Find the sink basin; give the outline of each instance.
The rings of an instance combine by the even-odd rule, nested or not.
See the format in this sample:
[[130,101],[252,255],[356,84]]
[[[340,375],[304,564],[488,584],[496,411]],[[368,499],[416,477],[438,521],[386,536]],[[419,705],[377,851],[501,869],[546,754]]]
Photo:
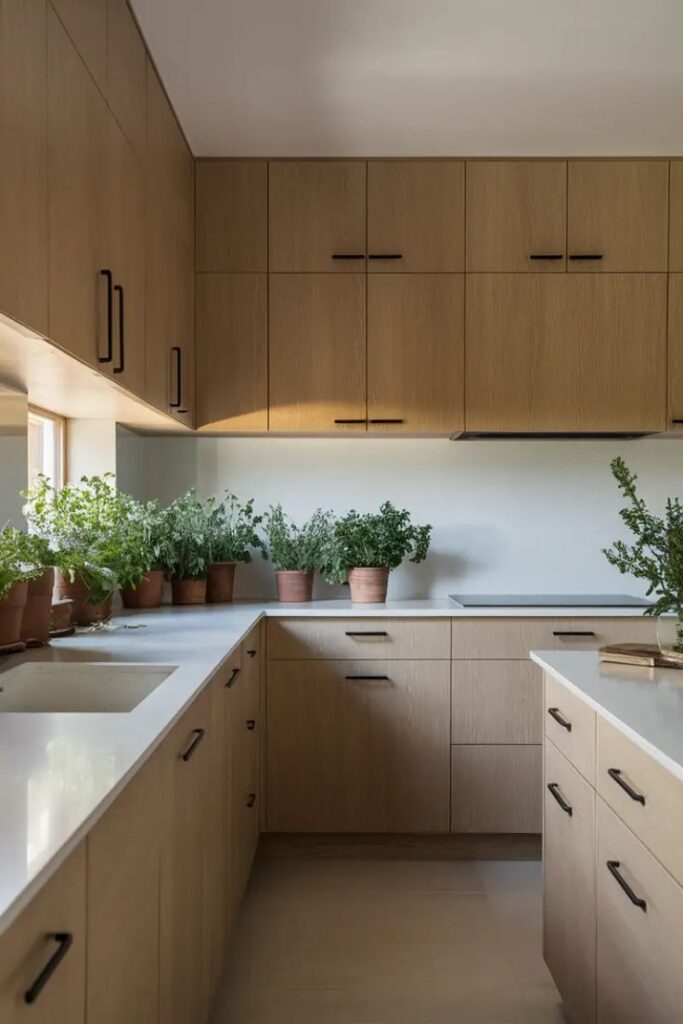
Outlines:
[[176,666],[152,665],[128,663],[36,663],[25,663],[0,675],[0,712],[57,713],[123,713],[132,711],[175,670]]

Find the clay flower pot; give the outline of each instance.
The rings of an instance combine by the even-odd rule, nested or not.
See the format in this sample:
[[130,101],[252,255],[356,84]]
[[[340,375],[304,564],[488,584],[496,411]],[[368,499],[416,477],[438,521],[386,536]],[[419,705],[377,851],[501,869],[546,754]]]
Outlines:
[[282,603],[301,602],[308,602],[312,601],[313,577],[313,572],[301,570],[276,570],[276,579],[278,599]]
[[90,601],[89,588],[81,577],[77,577],[73,582],[57,568],[56,575],[56,595],[58,599],[68,599],[72,601],[72,623],[81,626],[88,626],[107,621],[111,615],[112,600],[111,596],[102,602],[94,603]]
[[368,568],[361,567],[348,569],[348,579],[352,603],[385,603],[387,595],[389,572],[389,568]]
[[172,600],[174,605],[195,605],[204,604],[206,601],[207,581],[202,579],[189,579],[177,579],[172,581]]
[[50,638],[50,632],[55,572],[53,568],[46,568],[40,577],[30,580],[28,584],[27,600],[23,613],[21,632],[21,640],[29,646],[38,646],[48,643]]
[[225,603],[232,602],[233,598],[234,581],[236,562],[216,562],[209,565],[208,572],[206,598],[208,603]]
[[12,646],[20,642],[23,612],[27,600],[28,584],[25,580],[14,584],[0,601],[0,647]]
[[124,607],[132,609],[146,609],[159,607],[161,603],[164,574],[162,570],[150,570],[136,588],[126,587],[122,589],[121,594]]

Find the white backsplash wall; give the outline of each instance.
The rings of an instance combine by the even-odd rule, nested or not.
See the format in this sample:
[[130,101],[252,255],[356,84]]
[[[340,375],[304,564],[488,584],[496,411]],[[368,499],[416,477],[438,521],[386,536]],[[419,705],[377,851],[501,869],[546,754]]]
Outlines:
[[[121,445],[119,479],[143,498],[157,497],[166,502],[194,483],[203,495],[219,494],[227,487],[243,498],[254,496],[258,509],[278,500],[298,520],[320,505],[341,513],[352,507],[370,511],[386,498],[410,509],[416,521],[433,523],[432,546],[427,561],[419,566],[407,564],[391,575],[390,596],[394,598],[442,597],[451,592],[645,592],[641,583],[620,576],[606,561],[600,550],[624,532],[617,512],[622,504],[609,468],[610,460],[620,453],[638,474],[643,497],[660,510],[667,495],[683,495],[683,442],[667,439],[631,441],[525,441],[449,442],[443,439],[137,438],[132,445]],[[237,570],[236,597],[268,598],[274,594],[271,564],[259,561]],[[345,589],[334,590],[317,580],[315,597],[345,596]]]

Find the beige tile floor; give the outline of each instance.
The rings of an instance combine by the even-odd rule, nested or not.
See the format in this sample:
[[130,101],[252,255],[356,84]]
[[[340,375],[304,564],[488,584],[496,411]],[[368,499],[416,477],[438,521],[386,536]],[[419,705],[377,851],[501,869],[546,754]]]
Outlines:
[[240,916],[230,958],[211,1024],[554,1024],[563,1020],[558,996],[541,956],[541,867],[539,861],[396,860],[262,856],[258,858]]

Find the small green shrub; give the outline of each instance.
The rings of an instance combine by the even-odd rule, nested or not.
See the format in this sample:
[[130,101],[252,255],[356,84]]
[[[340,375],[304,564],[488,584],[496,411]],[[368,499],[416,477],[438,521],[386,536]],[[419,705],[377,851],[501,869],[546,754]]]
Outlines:
[[331,556],[333,533],[333,519],[330,512],[317,509],[308,520],[299,527],[291,518],[284,513],[281,505],[277,504],[270,507],[265,516],[265,529],[271,558],[277,570],[289,570],[312,571],[324,565]]
[[426,558],[430,541],[432,525],[413,525],[409,511],[397,509],[390,501],[381,504],[379,512],[362,514],[353,510],[335,522],[331,553],[322,572],[329,583],[342,583],[346,581],[348,568],[397,568],[405,558],[417,564]]

